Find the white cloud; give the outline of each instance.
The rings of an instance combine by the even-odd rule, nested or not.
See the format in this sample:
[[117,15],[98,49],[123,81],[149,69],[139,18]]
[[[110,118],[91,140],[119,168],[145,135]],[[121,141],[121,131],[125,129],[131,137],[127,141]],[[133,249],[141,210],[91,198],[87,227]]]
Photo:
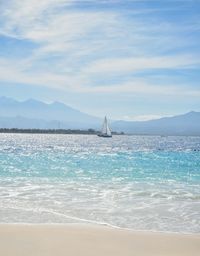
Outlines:
[[166,117],[166,115],[160,115],[150,114],[148,115],[143,115],[129,116],[125,116],[124,115],[123,120],[128,121],[145,121],[159,119],[163,117]]
[[182,97],[189,96],[196,97],[200,97],[200,90],[196,89],[196,90],[191,88],[188,86],[184,85],[184,86],[168,84],[164,86],[162,85],[154,85],[148,82],[148,80],[144,79],[133,79],[130,81],[125,83],[115,84],[111,86],[112,85],[96,86],[95,87],[89,86],[84,86],[79,88],[80,92],[87,93],[97,93],[118,94],[129,93],[137,95],[146,95],[159,96]]
[[42,0],[44,1],[36,0],[21,0],[19,1],[10,1],[10,3],[2,13],[1,20],[2,25],[0,31],[1,32],[10,35],[14,37],[28,39],[39,43],[43,43],[47,44],[45,49],[56,50],[60,51],[60,47],[49,47],[49,44],[55,44],[64,46],[66,42],[85,36],[90,30],[107,23],[115,21],[115,13],[94,12],[74,10],[70,10],[66,7],[77,1],[71,0]]
[[33,72],[32,71],[28,72],[24,70],[25,66],[25,63],[21,62],[11,62],[4,59],[0,59],[0,81],[7,82],[22,84],[26,84],[27,86],[31,85],[42,86],[52,88],[54,88],[66,91],[75,91],[79,90],[79,84],[84,81],[84,77],[76,77],[69,74],[64,74],[66,75],[55,73],[57,72],[39,72],[41,71]]
[[188,67],[200,64],[200,59],[195,56],[183,55],[174,55],[172,56],[165,56],[147,57],[123,58],[107,59],[103,59],[95,61],[87,66],[83,69],[84,72],[93,73],[107,73],[116,72],[118,73],[131,72],[148,69],[157,69],[168,68],[170,69],[184,67]]
[[[90,57],[94,58],[99,49],[103,49],[108,41],[105,39],[111,35],[111,31],[108,27],[117,27],[118,23],[118,14],[111,12],[78,10],[66,8],[76,2],[75,0],[45,0],[41,1],[37,0],[22,0],[20,1],[10,1],[2,10],[2,14],[0,18],[0,34],[1,34],[18,39],[25,39],[35,43],[37,46],[25,61],[28,69],[35,65],[40,66],[40,60],[54,56],[56,54],[60,59],[58,64],[58,60],[52,65],[59,66],[62,62],[65,71],[65,66],[75,67],[80,69],[81,65],[81,59]],[[98,31],[99,31],[101,35],[99,39]]]
[[[121,12],[107,11],[94,11],[75,9],[68,9],[77,1],[73,0],[26,0],[14,1],[8,1],[1,11],[2,13],[1,18],[0,33],[12,37],[19,39],[26,39],[38,45],[28,57],[9,58],[9,60],[0,59],[0,80],[33,85],[57,88],[66,91],[70,91],[82,93],[109,93],[116,94],[125,93],[176,96],[183,96],[187,95],[198,97],[200,94],[199,90],[190,89],[187,84],[181,88],[180,85],[156,85],[146,79],[137,78],[131,77],[128,82],[116,83],[112,85],[105,82],[103,86],[93,84],[92,75],[96,80],[105,76],[105,80],[112,73],[120,74],[125,76],[129,73],[133,73],[140,70],[165,68],[171,69],[189,67],[200,64],[198,56],[175,54],[170,56],[166,56],[150,51],[148,47],[148,41],[154,50],[158,45],[164,52],[170,41],[170,47],[174,47],[177,43],[171,39],[170,33],[173,28],[171,24],[153,24],[153,26],[149,26],[144,22],[133,19],[130,24]],[[45,66],[42,65],[46,58],[52,58],[55,54],[58,58],[52,62],[47,60]],[[167,31],[167,37],[162,34],[163,29]],[[144,52],[149,52],[145,56]]]
[[24,63],[11,63],[6,60],[0,59],[0,80],[9,82],[25,84],[30,84],[38,86],[43,86],[57,89],[68,92],[86,93],[95,94],[125,94],[129,93],[137,95],[145,95],[175,97],[200,97],[200,90],[196,89],[192,89],[187,86],[165,85],[167,86],[157,85],[153,85],[144,79],[133,79],[129,82],[116,84],[112,85],[96,86],[92,86],[90,81],[87,76],[80,74],[76,76],[73,74],[61,74],[50,72],[30,72],[24,71]]
[[35,29],[38,25],[46,22],[44,18],[43,20],[44,14],[46,17],[48,21],[49,16],[53,15],[55,9],[63,6],[64,5],[71,3],[73,1],[59,0],[41,0],[43,1],[37,0],[22,0],[18,1],[12,0],[8,0],[2,8],[1,13],[1,17],[4,22],[3,21],[5,31],[9,32],[15,36],[25,36],[27,30]]

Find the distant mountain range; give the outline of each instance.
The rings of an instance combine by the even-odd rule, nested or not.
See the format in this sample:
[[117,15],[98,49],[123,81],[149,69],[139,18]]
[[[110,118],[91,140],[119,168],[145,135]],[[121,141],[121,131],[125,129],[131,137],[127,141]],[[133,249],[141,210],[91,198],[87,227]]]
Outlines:
[[200,112],[191,111],[191,112],[181,115],[170,117],[166,117],[154,120],[146,121],[136,121],[132,122],[122,121],[116,121],[113,123],[112,128],[117,131],[121,131],[122,130],[127,133],[141,134],[158,135],[200,135]]
[[[60,102],[56,102],[49,104],[33,99],[28,99],[30,100],[20,102],[10,98],[4,97],[0,97],[0,128],[16,128],[27,129],[31,128],[44,129],[87,129],[91,128],[99,130],[102,123],[102,119],[92,116],[70,107]],[[191,112],[185,114],[172,117],[167,117],[149,121],[111,121],[111,129],[118,132],[124,131],[123,132],[131,134],[165,135],[200,135],[200,112],[191,111]]]
[[81,112],[66,105],[62,103],[58,102],[54,102],[50,104],[45,103],[34,99],[30,99],[25,101],[20,102],[10,98],[4,97],[0,97],[0,127],[7,128],[24,128],[55,129],[64,128],[74,129],[78,128],[78,129],[98,128],[101,122],[101,119]]

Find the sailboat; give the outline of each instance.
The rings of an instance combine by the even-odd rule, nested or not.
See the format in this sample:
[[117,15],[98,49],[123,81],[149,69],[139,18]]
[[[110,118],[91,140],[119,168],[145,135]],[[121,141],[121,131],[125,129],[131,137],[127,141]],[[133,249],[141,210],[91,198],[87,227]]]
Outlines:
[[101,133],[97,135],[100,137],[108,137],[106,138],[111,137],[112,137],[112,134],[110,129],[108,125],[108,122],[106,116],[105,116],[101,132]]

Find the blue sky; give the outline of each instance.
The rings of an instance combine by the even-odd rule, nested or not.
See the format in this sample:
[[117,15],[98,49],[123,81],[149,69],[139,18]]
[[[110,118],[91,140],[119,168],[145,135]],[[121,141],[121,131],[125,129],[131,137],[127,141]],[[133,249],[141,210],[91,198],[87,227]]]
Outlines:
[[6,96],[21,100],[35,98],[46,102],[59,101],[83,111],[100,117],[106,114],[113,119],[138,120],[144,120],[183,113],[192,110],[200,111],[200,1],[196,0],[154,0],[131,0],[90,0],[86,1],[66,0],[9,0],[0,2],[0,96]]

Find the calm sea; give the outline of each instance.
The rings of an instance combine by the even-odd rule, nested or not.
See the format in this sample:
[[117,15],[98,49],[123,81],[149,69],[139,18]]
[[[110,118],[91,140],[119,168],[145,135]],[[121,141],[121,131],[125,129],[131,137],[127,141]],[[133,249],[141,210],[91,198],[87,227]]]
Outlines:
[[168,137],[146,136],[116,136],[108,139],[90,135],[54,135],[10,134],[0,134],[0,223],[95,223],[136,230],[151,230],[168,232],[195,233],[200,233],[200,137]]

